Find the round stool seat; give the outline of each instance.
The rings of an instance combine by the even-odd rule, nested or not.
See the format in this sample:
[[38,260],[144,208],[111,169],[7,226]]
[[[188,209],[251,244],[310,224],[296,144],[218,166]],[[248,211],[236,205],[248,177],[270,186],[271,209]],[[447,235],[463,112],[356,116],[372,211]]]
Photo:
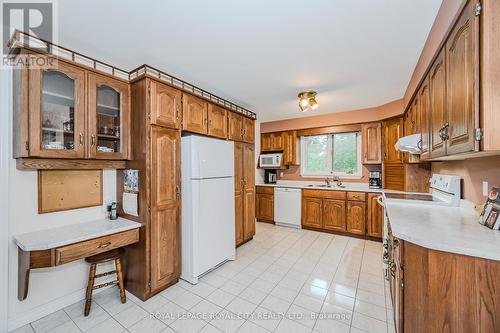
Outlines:
[[85,258],[85,261],[91,264],[97,264],[102,263],[120,258],[123,254],[124,252],[123,248],[120,248],[116,249],[101,253]]

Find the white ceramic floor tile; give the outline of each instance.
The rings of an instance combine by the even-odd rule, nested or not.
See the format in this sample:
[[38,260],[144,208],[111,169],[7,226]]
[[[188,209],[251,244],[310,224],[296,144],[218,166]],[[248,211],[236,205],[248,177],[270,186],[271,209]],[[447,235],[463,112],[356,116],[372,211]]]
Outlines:
[[386,322],[380,321],[371,317],[355,312],[353,315],[352,326],[368,332],[375,333],[387,333],[387,326]]
[[272,295],[268,295],[263,301],[260,305],[262,307],[272,311],[272,312],[279,313],[285,313],[288,309],[290,307],[291,303],[285,300],[284,300]]
[[187,318],[185,319],[181,318],[169,325],[173,330],[179,333],[192,333],[199,332],[203,327],[207,325],[207,322],[206,322],[202,320]]
[[228,280],[227,282],[222,285],[219,289],[223,290],[223,291],[227,292],[236,296],[240,294],[246,287],[246,286],[232,280]]
[[114,316],[114,317],[120,324],[126,328],[128,328],[140,320],[144,318],[149,315],[146,311],[134,303],[132,306]]
[[33,328],[36,333],[43,333],[62,325],[66,323],[71,321],[70,317],[69,317],[64,310],[60,310],[31,323]]
[[279,284],[272,290],[270,294],[279,298],[285,300],[289,302],[292,302],[298,294],[299,293],[298,291]]
[[177,285],[173,285],[158,294],[170,300],[172,300],[179,296],[185,292],[185,289],[184,289]]
[[169,302],[163,306],[158,310],[158,312],[152,314],[155,318],[163,322],[168,325],[178,319],[186,313],[187,311],[173,302]]
[[144,301],[140,301],[136,303],[138,305],[146,311],[150,313],[153,312],[158,312],[160,308],[161,308],[170,301],[164,297],[160,295],[155,295],[147,300],[143,302]]
[[75,323],[71,321],[69,321],[46,332],[49,333],[80,333],[81,331]]
[[201,301],[202,299],[201,297],[189,291],[186,291],[186,292],[176,297],[173,301],[175,303],[183,308],[187,310],[189,310]]
[[11,333],[33,333],[34,331],[30,324],[28,324],[21,327],[10,332]]
[[70,316],[74,323],[83,331],[85,331],[97,325],[110,318],[110,315],[105,311],[97,304],[93,303],[91,307],[89,315],[85,317],[83,312],[84,306],[84,301],[81,301],[70,306],[64,309],[66,313]]
[[312,329],[315,325],[318,314],[317,313],[301,307],[294,304],[292,304],[288,310],[287,313],[287,318],[295,321],[299,323]]
[[245,320],[240,318],[236,315],[227,310],[223,310],[218,314],[218,318],[216,318],[209,323],[224,332],[228,333],[232,333],[237,331],[243,324]]
[[357,299],[373,304],[383,307],[385,307],[385,296],[375,293],[363,290],[358,290],[356,295],[356,299]]
[[269,331],[257,325],[250,321],[247,321],[239,328],[238,333],[268,333]]
[[379,320],[384,322],[387,321],[387,313],[386,308],[362,301],[358,299],[355,303],[354,311]]
[[248,287],[237,297],[239,297],[257,305],[260,304],[267,295],[266,293],[257,290],[250,287]]
[[303,294],[299,294],[292,303],[294,304],[309,310],[313,312],[319,312],[323,304],[323,300],[320,300],[316,298]]
[[199,283],[192,287],[190,291],[195,294],[203,298],[205,298],[214,291],[215,291],[216,287],[202,281],[199,282]]
[[89,333],[120,333],[126,330],[125,329],[125,328],[118,323],[115,319],[111,318],[109,318],[103,322],[91,328],[86,332]]
[[331,291],[335,293],[344,295],[350,297],[354,298],[356,294],[356,289],[357,288],[346,285],[345,285],[338,283],[332,283],[329,288],[329,291]]
[[355,299],[344,295],[331,292],[329,292],[326,297],[324,302],[330,304],[334,305],[339,306],[348,310],[352,310],[354,306]]
[[236,296],[219,289],[217,289],[205,299],[221,307],[226,307]]
[[269,331],[273,332],[279,324],[282,318],[276,313],[262,307],[258,307],[253,313],[250,321],[268,330]]
[[257,305],[241,298],[237,297],[226,306],[226,309],[231,312],[245,319],[256,309]]
[[308,333],[312,331],[312,329],[301,324],[295,321],[288,319],[284,318],[280,323],[277,328],[276,327],[275,333]]
[[167,327],[164,323],[159,320],[153,318],[147,317],[142,319],[138,322],[128,328],[128,331],[132,333],[141,333],[145,332],[152,333],[158,333],[162,331]]

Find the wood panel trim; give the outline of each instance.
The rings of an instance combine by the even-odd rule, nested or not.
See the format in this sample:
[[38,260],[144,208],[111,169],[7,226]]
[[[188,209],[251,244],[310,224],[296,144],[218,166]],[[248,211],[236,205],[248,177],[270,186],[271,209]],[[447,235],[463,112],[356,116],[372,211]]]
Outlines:
[[89,170],[104,169],[126,169],[126,161],[108,160],[96,160],[74,159],[54,159],[32,158],[18,158],[16,161],[16,166],[18,170],[64,170],[85,169]]
[[359,124],[353,124],[333,126],[315,128],[301,129],[296,131],[298,136],[320,135],[325,134],[332,134],[337,133],[350,132],[361,131],[362,123],[357,123]]

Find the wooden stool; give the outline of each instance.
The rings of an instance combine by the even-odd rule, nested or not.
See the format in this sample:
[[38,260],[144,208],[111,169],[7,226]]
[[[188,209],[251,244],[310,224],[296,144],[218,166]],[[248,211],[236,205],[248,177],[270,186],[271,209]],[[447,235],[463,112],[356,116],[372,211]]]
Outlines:
[[[121,303],[125,303],[126,301],[125,289],[124,289],[122,269],[120,257],[124,254],[124,249],[120,248],[85,258],[86,262],[90,263],[89,278],[86,293],[86,299],[84,311],[84,316],[88,316],[91,306],[93,290],[112,285],[118,284],[120,292]],[[97,264],[108,262],[113,260],[115,261],[115,270],[98,274],[96,274],[96,268]],[[94,286],[94,282],[96,278],[98,278],[117,273],[117,280],[112,281]]]

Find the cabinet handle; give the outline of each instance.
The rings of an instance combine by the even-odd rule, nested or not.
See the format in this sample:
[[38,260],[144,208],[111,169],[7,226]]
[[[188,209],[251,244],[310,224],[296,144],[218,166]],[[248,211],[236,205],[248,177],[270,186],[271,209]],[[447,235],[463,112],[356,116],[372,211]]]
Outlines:
[[176,120],[179,120],[180,114],[180,112],[179,107],[176,107]]
[[98,250],[99,249],[101,248],[105,248],[110,245],[111,245],[111,242],[107,242],[105,243],[101,243],[97,245]]
[[210,119],[209,122],[209,126],[211,129],[212,125],[212,119]]
[[177,197],[180,197],[180,186],[178,185],[176,185],[176,193]]
[[95,144],[95,136],[93,133],[91,136],[91,146],[94,146]]
[[204,120],[204,124],[207,125],[208,124],[208,120],[206,117]]
[[79,142],[80,146],[82,146],[84,142],[84,135],[85,134],[81,133],[79,135]]

